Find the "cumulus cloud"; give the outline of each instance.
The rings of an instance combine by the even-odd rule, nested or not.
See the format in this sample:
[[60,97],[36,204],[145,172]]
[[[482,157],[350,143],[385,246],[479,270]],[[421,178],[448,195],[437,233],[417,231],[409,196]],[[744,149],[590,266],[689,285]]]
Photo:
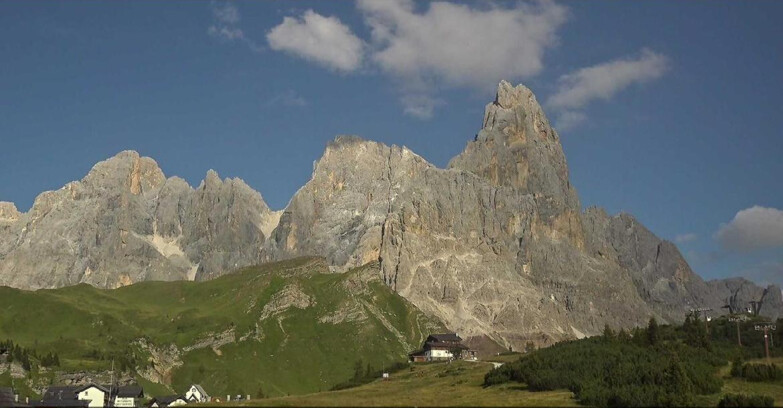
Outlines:
[[692,242],[696,240],[698,236],[694,233],[683,233],[685,234],[680,234],[676,236],[675,235],[674,241],[677,243],[682,244]]
[[724,249],[739,252],[750,252],[755,250],[768,248],[783,247],[783,211],[777,209],[758,206],[754,206],[738,212],[732,221],[727,224],[722,224],[714,236]]
[[359,68],[363,59],[364,47],[363,41],[353,34],[350,28],[335,17],[326,17],[308,9],[300,18],[285,17],[282,23],[272,29],[267,35],[267,41],[272,49],[286,52],[296,56],[342,72],[351,72]]
[[485,9],[477,9],[467,5],[438,2],[429,3],[427,12],[415,13],[413,1],[360,0],[358,4],[371,28],[375,50],[372,58],[384,70],[401,77],[435,76],[456,85],[474,85],[482,89],[496,84],[500,79],[526,77],[538,74],[544,66],[543,57],[545,49],[555,43],[557,30],[566,19],[566,9],[553,3],[541,3],[536,5],[520,4],[512,8],[493,7]]
[[582,108],[588,103],[596,99],[608,99],[629,86],[658,78],[664,74],[668,68],[668,57],[644,48],[640,55],[634,58],[627,57],[580,69],[573,73],[562,76],[559,80],[559,87],[556,93],[548,99],[547,104],[554,108],[563,108],[567,109]]
[[[297,17],[286,17],[266,35],[270,47],[341,72],[353,72],[362,67],[376,68],[393,79],[398,96],[406,114],[423,119],[432,117],[436,108],[446,103],[437,96],[438,90],[449,87],[468,87],[484,92],[494,89],[501,79],[522,80],[538,75],[545,67],[544,58],[547,50],[557,45],[559,30],[568,18],[569,11],[566,7],[547,1],[531,3],[497,4],[489,2],[461,4],[439,1],[424,3],[419,7],[411,0],[358,0],[357,6],[370,30],[370,37],[364,42],[336,17],[326,17],[310,10]],[[622,58],[577,70],[560,78],[558,89],[547,102],[556,112],[556,124],[561,130],[576,127],[587,119],[582,107],[596,99],[607,99],[631,85],[659,78],[668,68],[668,57],[644,48],[639,55]]]
[[423,118],[430,117],[436,104],[421,104],[428,99],[438,100],[430,95],[438,85],[467,86],[483,90],[494,89],[499,80],[525,78],[538,74],[544,67],[544,51],[555,44],[557,30],[566,21],[567,9],[554,3],[520,4],[509,8],[494,6],[480,9],[471,5],[436,2],[428,3],[427,11],[415,12],[413,1],[360,0],[357,5],[363,13],[372,35],[372,61],[384,72],[395,78],[400,86],[400,99],[407,113]]
[[208,35],[221,41],[230,42],[239,41],[244,43],[254,51],[260,51],[261,49],[254,41],[246,37],[243,31],[239,26],[240,18],[240,14],[238,8],[230,3],[225,3],[221,4],[213,3],[212,8],[213,24],[208,27],[207,31]]

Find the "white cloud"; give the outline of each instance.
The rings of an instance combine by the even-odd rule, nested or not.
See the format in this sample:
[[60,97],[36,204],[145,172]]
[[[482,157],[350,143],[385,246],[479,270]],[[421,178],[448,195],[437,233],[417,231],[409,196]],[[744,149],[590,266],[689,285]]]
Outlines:
[[238,10],[233,4],[229,3],[225,3],[222,7],[217,5],[213,6],[213,15],[218,22],[225,24],[237,24],[240,19],[240,15]]
[[238,25],[241,17],[238,8],[230,3],[219,5],[216,3],[212,3],[213,24],[208,27],[207,31],[208,35],[221,41],[229,42],[240,41],[245,44],[254,51],[261,51],[261,48],[251,39],[246,37],[243,31]]
[[572,129],[576,127],[582,123],[586,120],[586,116],[583,112],[575,111],[565,111],[557,115],[555,126],[559,131],[564,131]]
[[267,41],[272,49],[287,52],[291,54],[336,70],[344,72],[354,71],[360,67],[363,58],[364,44],[351,30],[336,17],[326,17],[308,9],[300,18],[285,17],[282,23],[271,30],[267,35]]
[[444,101],[438,99],[426,94],[408,94],[401,97],[401,101],[404,107],[404,113],[420,119],[430,119],[434,114],[434,109],[438,106],[443,105]]
[[675,235],[674,241],[677,243],[682,244],[691,242],[695,241],[698,237],[697,234],[693,233],[683,233],[685,234],[680,234],[676,236]]
[[609,99],[617,93],[631,85],[646,82],[658,78],[664,74],[668,68],[668,58],[663,55],[644,48],[640,56],[633,58],[627,57],[580,69],[573,73],[562,76],[559,80],[559,90],[547,100],[547,105],[552,107],[566,109],[582,108],[588,103],[596,99]]
[[749,252],[754,250],[768,248],[783,247],[783,211],[773,208],[767,208],[758,206],[753,207],[739,211],[731,222],[727,224],[722,224],[714,236],[724,249],[740,252]]
[[245,39],[244,34],[242,30],[238,28],[234,28],[225,26],[213,26],[208,27],[208,34],[214,37],[229,41],[240,39]]
[[[483,90],[494,89],[500,80],[526,78],[538,74],[544,67],[543,57],[546,49],[556,44],[556,32],[566,19],[567,9],[554,3],[519,4],[510,8],[496,6],[480,9],[473,6],[440,2],[429,3],[426,11],[417,14],[412,1],[360,0],[358,6],[372,32],[372,60],[386,73],[394,77],[400,85],[401,100],[407,112],[425,118],[432,115],[433,105],[422,110],[420,101],[442,84],[453,86],[468,86]],[[414,114],[422,111],[428,113],[424,115]]]

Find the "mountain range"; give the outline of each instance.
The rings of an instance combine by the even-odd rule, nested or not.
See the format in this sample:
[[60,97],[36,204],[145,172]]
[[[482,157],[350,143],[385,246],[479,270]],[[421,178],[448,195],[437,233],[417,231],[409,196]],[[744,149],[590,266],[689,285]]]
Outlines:
[[314,166],[312,177],[292,198],[283,211],[271,211],[260,194],[238,179],[222,179],[211,169],[196,189],[179,177],[166,177],[154,160],[128,150],[95,165],[84,178],[38,196],[29,212],[20,213],[12,203],[0,203],[0,285],[29,290],[84,284],[110,289],[148,280],[210,280],[243,267],[303,256],[323,257],[333,273],[377,262],[381,281],[420,309],[471,341],[488,340],[519,350],[529,341],[540,345],[600,333],[606,324],[615,328],[642,325],[652,316],[663,322],[682,321],[691,308],[711,308],[715,314],[745,308],[750,301],[760,301],[760,313],[774,319],[783,314],[781,289],[773,285],[764,288],[742,278],[706,281],[693,272],[675,245],[654,235],[630,214],[610,215],[600,208],[583,209],[571,181],[558,133],[552,127],[530,89],[501,81],[495,100],[487,104],[480,131],[445,168],[438,168],[405,147],[389,146],[352,136],[337,136]]

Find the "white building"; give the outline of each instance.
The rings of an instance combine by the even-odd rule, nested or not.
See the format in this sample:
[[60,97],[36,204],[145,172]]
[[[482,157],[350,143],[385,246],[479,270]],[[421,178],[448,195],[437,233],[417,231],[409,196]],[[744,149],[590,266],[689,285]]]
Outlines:
[[476,351],[471,349],[463,344],[461,338],[455,333],[447,333],[445,334],[431,334],[425,341],[421,350],[409,354],[410,361],[415,362],[433,361],[457,359],[476,360]]
[[100,408],[104,407],[107,398],[108,390],[102,386],[94,384],[87,384],[76,389],[77,399],[84,401],[89,401],[89,407],[94,408]]
[[119,386],[116,390],[112,390],[114,397],[113,401],[114,407],[123,408],[131,408],[140,407],[144,396],[142,387],[138,386]]
[[185,394],[185,400],[189,402],[210,402],[210,397],[201,386],[197,384],[193,384],[188,390]]
[[187,405],[188,402],[182,397],[174,395],[176,396],[170,396],[158,397],[154,398],[149,406],[152,408],[160,408],[180,406]]

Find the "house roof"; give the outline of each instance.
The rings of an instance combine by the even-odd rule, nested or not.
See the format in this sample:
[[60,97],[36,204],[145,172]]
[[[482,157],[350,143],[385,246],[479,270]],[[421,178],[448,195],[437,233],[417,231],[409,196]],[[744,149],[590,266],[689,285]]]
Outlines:
[[157,402],[159,406],[164,407],[179,399],[180,399],[186,402],[185,398],[183,396],[177,395],[170,395],[166,396],[154,397],[150,404],[150,405],[155,402]]
[[436,342],[429,342],[425,343],[424,348],[427,349],[437,348],[448,349],[458,348],[461,349],[468,349],[468,347],[462,344],[457,344],[444,342],[440,342],[434,341]]
[[42,397],[42,401],[65,400],[77,400],[77,392],[78,386],[50,386],[46,391]]
[[139,397],[139,398],[143,397],[143,387],[136,385],[130,386],[121,386],[113,390],[113,394],[118,397],[123,398],[135,398]]
[[428,337],[428,341],[431,337],[439,342],[460,342],[463,340],[455,333],[446,333],[444,334],[432,334]]
[[105,386],[92,383],[91,383],[80,386],[78,386],[75,390],[76,394],[90,388],[96,388],[100,390],[105,393],[109,393],[109,386]]
[[208,395],[204,389],[198,384],[193,384],[192,387],[195,387],[198,391],[203,397],[208,397]]

